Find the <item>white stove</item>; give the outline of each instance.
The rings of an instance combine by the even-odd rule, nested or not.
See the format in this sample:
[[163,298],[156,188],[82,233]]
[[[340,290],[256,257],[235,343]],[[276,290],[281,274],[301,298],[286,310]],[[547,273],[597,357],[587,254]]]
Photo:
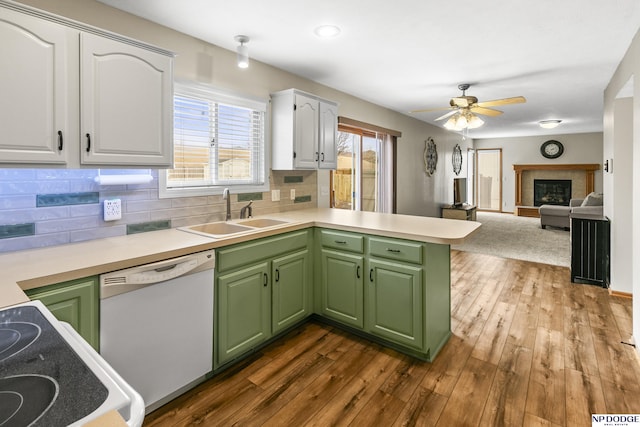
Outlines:
[[0,310],[0,413],[0,425],[23,426],[80,426],[112,410],[118,410],[129,426],[141,426],[144,416],[144,403],[140,395],[121,378],[88,343],[81,338],[70,325],[58,321],[40,301],[33,301]]

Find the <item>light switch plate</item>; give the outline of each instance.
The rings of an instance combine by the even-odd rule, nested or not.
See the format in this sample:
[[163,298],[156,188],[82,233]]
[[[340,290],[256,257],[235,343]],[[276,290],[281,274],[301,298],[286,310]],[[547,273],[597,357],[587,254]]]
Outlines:
[[290,199],[293,200],[295,199],[295,189],[291,189],[290,192]]
[[279,189],[276,189],[272,190],[272,201],[280,201],[280,191]]
[[122,215],[121,210],[121,199],[112,199],[110,200],[104,200],[103,206],[104,210],[104,221],[111,221],[121,219]]

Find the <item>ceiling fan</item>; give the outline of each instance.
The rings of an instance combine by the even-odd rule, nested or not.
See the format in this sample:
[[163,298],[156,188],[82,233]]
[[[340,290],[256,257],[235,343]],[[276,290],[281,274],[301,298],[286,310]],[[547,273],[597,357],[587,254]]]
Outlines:
[[477,97],[466,95],[466,91],[472,85],[468,84],[459,84],[458,89],[462,91],[462,96],[452,98],[449,102],[450,106],[431,109],[412,110],[411,113],[427,112],[445,110],[452,110],[434,120],[437,121],[449,118],[444,127],[450,130],[455,130],[472,129],[482,126],[485,122],[475,114],[490,116],[497,116],[504,113],[501,111],[490,107],[521,103],[527,102],[525,98],[521,96],[481,102],[478,102]]

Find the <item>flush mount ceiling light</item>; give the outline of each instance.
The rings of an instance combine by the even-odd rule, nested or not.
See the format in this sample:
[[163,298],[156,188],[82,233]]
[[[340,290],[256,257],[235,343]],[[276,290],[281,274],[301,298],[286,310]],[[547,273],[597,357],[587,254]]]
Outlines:
[[248,68],[249,64],[248,47],[244,44],[249,42],[250,38],[244,35],[236,35],[233,39],[241,44],[237,47],[237,66],[240,68]]
[[320,38],[332,38],[337,36],[341,33],[341,29],[339,27],[332,25],[321,25],[314,30],[314,33]]
[[557,127],[562,121],[563,120],[559,120],[555,119],[556,120],[543,120],[539,122],[539,126],[545,129],[552,129]]

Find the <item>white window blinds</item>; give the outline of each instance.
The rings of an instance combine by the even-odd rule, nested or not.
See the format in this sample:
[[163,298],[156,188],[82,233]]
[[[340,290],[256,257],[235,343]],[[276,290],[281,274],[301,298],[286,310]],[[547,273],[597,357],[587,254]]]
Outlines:
[[265,121],[266,103],[219,93],[207,87],[177,84],[174,97],[174,168],[167,171],[166,182],[166,189],[243,186],[254,187],[264,185],[266,181],[265,148]]

